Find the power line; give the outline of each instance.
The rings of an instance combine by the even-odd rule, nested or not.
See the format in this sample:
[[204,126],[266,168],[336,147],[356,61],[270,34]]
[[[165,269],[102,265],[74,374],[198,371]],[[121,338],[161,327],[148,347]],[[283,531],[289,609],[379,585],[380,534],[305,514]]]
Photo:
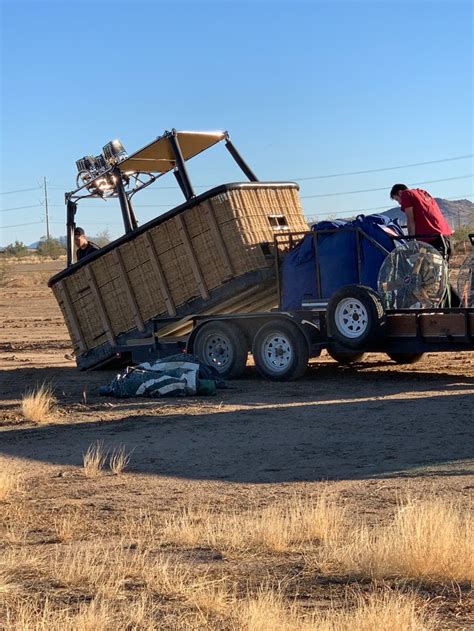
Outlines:
[[[312,217],[318,215],[337,214],[338,216],[348,214],[353,214],[375,210],[389,210],[397,207],[384,205],[384,206],[365,208],[366,207],[354,209],[339,211],[335,210],[317,211],[308,211],[303,214],[308,217]],[[455,197],[445,198],[448,201],[458,201],[460,198],[467,199],[474,196],[473,194],[466,195],[464,194]]]
[[0,212],[8,212],[12,211],[25,209],[32,208],[37,208],[38,206],[38,204],[33,204],[35,205],[29,205],[20,207],[16,207],[12,208],[1,209]]
[[40,221],[38,222],[34,222],[19,224],[7,226],[2,226],[3,229],[18,227],[34,225],[38,225],[44,223]]
[[[304,177],[294,177],[288,178],[289,180],[302,181],[333,178],[353,175],[357,175],[381,172],[406,168],[429,165],[473,158],[474,154],[467,154],[465,155],[428,161],[380,168],[330,174]],[[3,195],[26,192],[43,188],[42,186],[35,186],[37,187],[0,192]],[[63,190],[70,185],[50,185],[50,189]],[[174,190],[176,186],[155,187],[154,190],[158,189],[163,190],[167,189]],[[215,186],[215,184],[208,184],[204,185],[194,185],[199,188],[210,186]]]
[[30,191],[35,190],[37,190],[42,187],[37,186],[37,187],[25,189],[21,189],[12,191],[1,192],[0,194],[3,195],[12,194],[17,193]]
[[[386,190],[390,187],[378,187],[380,188],[365,189],[332,193],[321,194],[305,196],[301,196],[301,199],[305,199],[326,197],[344,195],[361,193],[377,191]],[[474,174],[469,174],[467,175],[459,176],[447,178],[442,178],[433,180],[423,181],[418,182],[410,184],[409,186],[416,186],[420,184],[427,184],[439,182],[449,181],[469,178],[474,176]]]
[[[313,180],[326,179],[346,176],[367,174],[387,171],[435,164],[461,160],[466,159],[473,158],[474,154],[467,154],[465,155],[422,162],[386,167],[348,172],[344,172],[333,174],[302,177],[289,177],[288,180],[297,182]],[[157,186],[152,190],[175,190],[176,186]],[[216,184],[209,184],[203,185],[195,184],[194,188],[203,188],[216,186]],[[50,186],[50,188],[62,190],[64,189],[59,186]],[[150,189],[145,189],[149,191]]]
[[373,169],[339,173],[326,175],[291,178],[297,181],[303,181],[320,179],[333,178],[345,176],[365,174],[407,168],[434,164],[453,161],[470,158],[474,157],[474,153],[469,155],[457,156],[458,157],[440,159],[431,161],[407,164],[403,165]]

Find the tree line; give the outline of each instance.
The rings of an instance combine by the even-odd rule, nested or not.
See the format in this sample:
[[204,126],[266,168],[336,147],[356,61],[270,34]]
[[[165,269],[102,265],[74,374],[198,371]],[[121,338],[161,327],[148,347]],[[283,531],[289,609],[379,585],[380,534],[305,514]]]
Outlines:
[[[21,241],[16,241],[7,245],[0,254],[5,257],[13,257],[20,258],[36,254],[45,257],[56,259],[66,254],[66,249],[63,241],[56,238],[43,236],[40,240],[36,249],[33,250],[29,248]],[[106,229],[90,239],[100,247],[102,247],[110,242],[109,231]]]

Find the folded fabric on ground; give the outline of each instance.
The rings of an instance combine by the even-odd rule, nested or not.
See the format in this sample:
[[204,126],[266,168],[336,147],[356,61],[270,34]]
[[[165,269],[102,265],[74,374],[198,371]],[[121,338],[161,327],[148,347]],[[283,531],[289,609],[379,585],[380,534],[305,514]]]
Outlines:
[[152,363],[146,362],[134,367],[128,367],[114,378],[110,385],[99,387],[99,394],[121,398],[142,396],[149,397],[207,395],[215,394],[216,388],[226,386],[216,370],[198,361],[194,356],[186,354],[180,354],[159,359]]

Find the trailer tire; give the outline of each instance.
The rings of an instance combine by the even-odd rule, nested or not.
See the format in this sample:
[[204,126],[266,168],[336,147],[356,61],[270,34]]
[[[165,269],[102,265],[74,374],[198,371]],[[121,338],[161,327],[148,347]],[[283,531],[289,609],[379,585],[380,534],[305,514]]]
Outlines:
[[424,353],[387,353],[390,359],[394,361],[398,364],[412,364],[416,363],[422,359]]
[[331,347],[333,348],[327,348],[327,351],[330,357],[342,365],[348,365],[353,363],[357,363],[363,360],[366,354],[363,352],[354,351],[338,348]]
[[216,369],[223,379],[236,379],[241,376],[246,366],[248,355],[248,343],[244,334],[236,324],[223,321],[215,321],[203,324],[196,332],[192,347],[192,352],[200,361]]
[[349,285],[341,288],[333,294],[328,304],[327,317],[328,333],[336,342],[351,349],[360,349],[366,345],[380,340],[384,336],[385,313],[382,303],[377,293],[369,287],[358,285]]
[[282,320],[276,320],[265,324],[257,331],[252,344],[252,352],[257,370],[265,378],[275,381],[290,381],[300,378],[306,371],[309,359],[309,346],[303,333],[293,323]]

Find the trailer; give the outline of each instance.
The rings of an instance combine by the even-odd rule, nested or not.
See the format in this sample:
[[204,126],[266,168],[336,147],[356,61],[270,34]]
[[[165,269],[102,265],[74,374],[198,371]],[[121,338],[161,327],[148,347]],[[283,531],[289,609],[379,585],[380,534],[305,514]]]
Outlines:
[[[454,352],[474,350],[474,307],[432,307],[428,309],[385,309],[379,293],[372,288],[358,283],[342,286],[326,300],[321,295],[321,280],[318,263],[316,299],[303,300],[300,309],[283,310],[282,305],[282,289],[280,277],[282,242],[286,242],[287,252],[307,234],[317,242],[321,233],[314,231],[310,233],[291,233],[275,236],[274,253],[278,292],[278,306],[270,311],[195,314],[185,322],[156,320],[154,334],[146,347],[122,349],[130,361],[143,361],[185,349],[207,364],[215,367],[224,379],[236,379],[244,372],[250,352],[258,372],[265,378],[277,381],[295,380],[303,375],[311,358],[317,358],[325,348],[333,359],[342,364],[357,363],[368,352],[383,353],[398,364],[410,364],[419,360],[425,352]],[[359,229],[354,229],[357,242],[357,277],[361,281],[360,246],[363,240],[372,238]],[[182,335],[172,340],[159,332],[168,333],[170,326]],[[474,246],[474,235],[469,236]],[[375,242],[375,247],[385,249]]]

